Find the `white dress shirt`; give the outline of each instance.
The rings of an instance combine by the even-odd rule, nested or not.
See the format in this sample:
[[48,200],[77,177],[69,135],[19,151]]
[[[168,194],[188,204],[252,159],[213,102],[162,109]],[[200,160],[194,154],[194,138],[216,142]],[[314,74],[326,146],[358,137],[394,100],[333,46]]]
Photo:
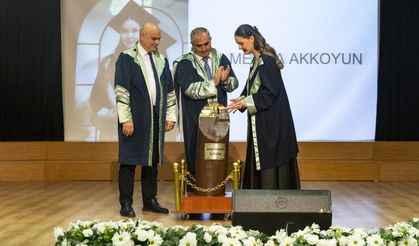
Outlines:
[[[212,61],[211,52],[208,56],[208,58],[207,62],[211,70],[211,72],[213,72],[212,69]],[[205,57],[198,56],[200,55],[195,54],[198,59],[200,62],[203,68],[205,65],[205,63],[203,59]]]
[[[138,50],[144,62],[147,71],[143,72],[143,74],[145,78],[148,90],[150,94],[151,99],[153,103],[153,105],[156,105],[156,81],[155,81],[152,67],[148,53],[150,53],[144,49],[138,41]],[[153,55],[153,59],[155,66],[156,64],[154,57],[154,53]]]

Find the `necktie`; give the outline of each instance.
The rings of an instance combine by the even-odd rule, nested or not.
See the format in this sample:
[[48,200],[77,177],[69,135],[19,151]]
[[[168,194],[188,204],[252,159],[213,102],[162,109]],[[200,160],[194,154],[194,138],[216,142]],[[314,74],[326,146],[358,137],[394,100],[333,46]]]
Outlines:
[[209,80],[213,79],[212,78],[211,70],[209,65],[208,63],[208,59],[209,57],[207,56],[205,57],[202,58],[202,59],[204,62],[204,69],[206,73]]
[[155,64],[154,63],[152,56],[153,55],[152,52],[150,52],[148,53],[150,60],[150,62],[152,67],[155,83],[155,89],[156,101],[154,102],[158,101],[158,99],[159,93],[157,93],[159,90],[159,79]]

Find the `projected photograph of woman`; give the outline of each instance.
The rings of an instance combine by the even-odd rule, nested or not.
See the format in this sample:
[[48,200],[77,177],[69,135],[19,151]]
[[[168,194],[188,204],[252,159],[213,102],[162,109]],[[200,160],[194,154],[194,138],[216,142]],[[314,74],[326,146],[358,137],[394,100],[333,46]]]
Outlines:
[[[91,122],[95,129],[95,141],[117,141],[117,117],[116,104],[114,92],[114,85],[115,63],[120,53],[125,50],[134,46],[138,39],[141,25],[146,22],[158,23],[159,21],[134,2],[130,0],[120,12],[111,19],[108,25],[117,32],[119,33],[119,40],[118,44],[112,53],[103,58],[100,62],[97,75],[93,85],[89,100],[91,112]],[[162,31],[162,40],[160,46],[164,55],[166,48],[174,44],[177,41]]]

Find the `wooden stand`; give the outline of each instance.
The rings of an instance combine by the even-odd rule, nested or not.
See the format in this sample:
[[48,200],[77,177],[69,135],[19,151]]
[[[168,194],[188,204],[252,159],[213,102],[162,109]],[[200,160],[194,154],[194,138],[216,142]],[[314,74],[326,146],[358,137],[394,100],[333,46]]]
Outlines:
[[[186,175],[185,164],[182,159],[181,165],[175,162],[173,166],[174,181],[175,209],[172,213],[181,214],[183,219],[187,218],[187,214],[203,214],[207,213],[214,214],[225,214],[225,219],[230,217],[232,210],[232,201],[231,196],[232,192],[228,192],[224,195],[212,196],[201,196],[191,192],[185,192],[187,189],[185,179]],[[233,171],[226,177],[230,180],[232,180],[233,190],[239,189],[240,175],[240,161],[238,161],[233,163]]]
[[204,213],[223,214],[229,214],[232,212],[232,208],[231,193],[228,193],[224,196],[200,196],[195,194],[189,191],[185,196],[181,197],[181,209],[171,212],[178,214],[200,214]]

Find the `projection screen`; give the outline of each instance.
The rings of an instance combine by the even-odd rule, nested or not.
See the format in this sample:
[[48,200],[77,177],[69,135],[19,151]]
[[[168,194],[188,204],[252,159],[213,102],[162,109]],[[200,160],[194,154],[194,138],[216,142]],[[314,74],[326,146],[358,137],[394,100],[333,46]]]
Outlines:
[[[191,0],[187,1],[171,0],[145,1],[109,0],[62,0],[62,28],[65,141],[117,141],[115,102],[112,89],[115,57],[124,47],[132,45],[141,25],[147,21],[158,23],[162,30],[161,50],[172,63],[177,57],[190,50],[189,33],[193,28],[200,26],[208,28],[212,37],[212,46],[225,54],[230,60],[240,83],[239,88],[228,96],[234,98],[240,94],[246,81],[252,57],[241,52],[234,40],[234,32],[239,25],[244,23],[256,26],[269,44],[275,48],[285,65],[282,74],[290,102],[299,141],[366,141],[374,139],[375,129],[377,89],[378,37],[378,1],[346,0],[342,1],[326,0],[311,1],[307,0],[261,0],[256,2],[248,0],[210,1]],[[246,141],[246,113],[231,114],[230,141]],[[178,128],[166,135],[166,141],[183,141],[181,132]]]

